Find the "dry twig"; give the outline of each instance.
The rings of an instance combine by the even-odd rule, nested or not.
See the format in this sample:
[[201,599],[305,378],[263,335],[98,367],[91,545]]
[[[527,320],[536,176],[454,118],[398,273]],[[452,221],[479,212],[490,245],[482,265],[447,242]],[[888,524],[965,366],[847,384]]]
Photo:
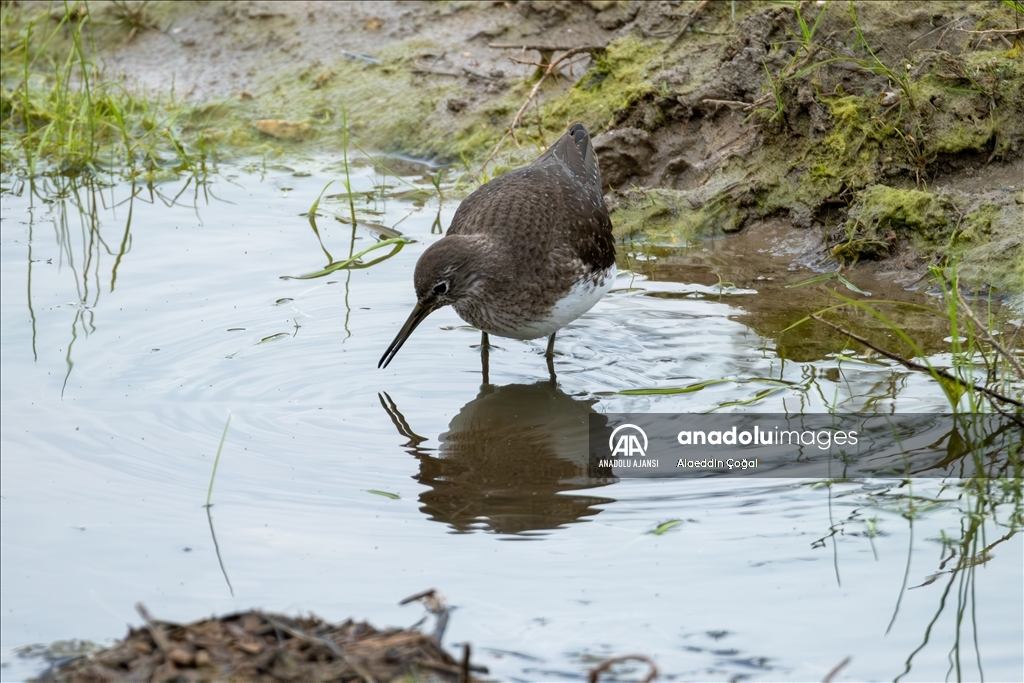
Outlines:
[[462,74],[454,72],[438,69],[425,65],[418,61],[414,61],[412,72],[420,74],[428,74],[455,77],[460,77]]
[[1012,35],[1016,34],[1020,35],[1024,35],[1024,28],[1008,29],[993,29],[977,31],[956,28],[955,30],[967,33],[980,35],[985,34],[1001,34]]
[[975,316],[968,303],[964,298],[962,294],[958,291],[957,296],[963,311],[966,316],[974,325],[980,336],[1011,364],[1019,378],[1024,379],[1024,370],[1018,360],[1014,357],[990,335],[986,329]]
[[701,104],[711,104],[716,106],[725,106],[734,109],[739,109],[748,110],[752,108],[762,100],[752,103],[739,101],[710,99],[703,99]]
[[522,116],[539,91],[541,86],[547,77],[553,73],[557,66],[567,59],[582,52],[588,52],[593,50],[593,46],[580,46],[568,50],[549,63],[540,78],[534,86],[523,104],[517,112],[508,129],[492,151],[481,165],[476,175],[479,175],[496,154],[509,136],[514,137],[514,130],[520,125]]
[[830,683],[837,674],[842,669],[851,661],[851,657],[847,656],[829,671],[823,679],[823,683]]
[[689,15],[678,30],[677,34],[669,45],[669,49],[675,47],[701,11],[702,11],[707,4],[709,0],[702,0],[697,6]]
[[161,625],[152,618],[143,604],[140,602],[135,605],[137,611],[146,623],[146,626],[154,642],[165,655],[171,651],[171,645]]
[[600,675],[608,670],[615,664],[631,660],[637,660],[645,662],[650,668],[648,674],[642,681],[642,683],[649,683],[655,679],[659,673],[656,664],[647,656],[639,654],[635,654],[607,659],[589,673],[589,683],[599,683]]
[[604,49],[603,46],[567,46],[544,44],[496,43],[492,43],[487,46],[494,49],[517,49],[543,51],[553,51],[580,49],[595,50]]

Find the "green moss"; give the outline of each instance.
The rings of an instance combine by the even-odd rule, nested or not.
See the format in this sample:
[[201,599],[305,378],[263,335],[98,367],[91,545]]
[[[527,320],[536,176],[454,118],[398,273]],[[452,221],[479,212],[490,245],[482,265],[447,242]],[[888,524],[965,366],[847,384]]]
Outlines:
[[922,115],[927,124],[927,132],[922,141],[924,152],[931,154],[951,154],[986,150],[994,137],[997,141],[996,152],[1006,153],[1011,145],[1024,134],[1024,93],[1018,85],[1024,80],[1024,62],[1003,51],[973,51],[957,57],[942,52],[932,60],[927,71],[913,86],[922,105]]
[[948,252],[958,260],[961,280],[974,286],[988,285],[1005,294],[1015,293],[1019,298],[1024,292],[1024,207],[1020,206],[1024,199],[1004,206],[993,202],[983,201],[966,208],[957,233]]
[[594,132],[606,129],[616,115],[628,109],[638,100],[655,89],[648,79],[650,61],[656,54],[661,42],[643,43],[631,36],[612,41],[603,53],[599,53],[592,67],[566,94],[549,102],[544,108],[543,118],[553,131],[562,132],[567,122],[581,122]]
[[815,179],[830,179],[837,178],[836,169],[826,164],[819,161],[818,163],[811,164],[808,170],[811,177]]
[[829,100],[826,104],[832,118],[832,126],[828,133],[813,149],[812,154],[819,178],[839,179],[848,187],[859,188],[868,185],[877,178],[881,165],[892,155],[889,149],[893,142],[894,129],[879,117],[879,104],[874,98],[850,95]]
[[[444,111],[449,98],[472,95],[455,79],[413,75],[406,65],[412,54],[432,48],[418,39],[391,46],[380,54],[383,66],[345,60],[329,66],[334,75],[319,87],[313,87],[323,69],[293,68],[267,78],[258,90],[250,117],[324,118],[318,125],[320,147],[340,137],[341,110],[346,110],[352,138],[365,147],[463,162],[472,167],[488,156],[505,134],[510,120],[528,97],[534,83],[526,80],[515,84],[502,95],[465,115],[454,116]],[[607,127],[615,113],[625,109],[651,89],[644,71],[657,46],[645,45],[630,37],[612,42],[582,78],[570,88],[561,79],[547,78],[538,95],[540,112],[530,106],[516,135],[522,149],[507,141],[497,163],[517,165],[563,133],[568,123],[583,122],[594,133]]]
[[260,110],[251,112],[253,117],[319,119],[320,145],[331,147],[331,140],[340,145],[343,122],[346,118],[353,139],[362,146],[384,151],[398,151],[427,155],[434,151],[430,142],[431,137],[440,133],[436,113],[450,97],[461,95],[461,89],[455,81],[425,81],[416,87],[418,97],[408,97],[417,77],[404,69],[384,67],[356,61],[344,60],[329,66],[333,76],[319,87],[314,87],[318,75],[307,69],[290,69],[264,81],[258,91],[253,93]]
[[935,194],[913,189],[900,190],[882,185],[876,185],[865,190],[859,197],[862,208],[857,220],[862,225],[874,231],[890,229],[910,231],[932,237],[936,236],[936,230],[945,230],[949,224],[947,213],[950,207],[950,202]]
[[924,253],[934,252],[949,244],[952,232],[949,215],[955,215],[955,206],[949,197],[918,190],[902,190],[876,184],[861,192],[845,226],[845,240],[832,247],[832,253],[841,262],[854,263],[860,260],[872,260],[886,257],[899,240],[910,240]]
[[621,238],[640,233],[664,235],[668,234],[685,239],[698,235],[720,234],[724,232],[734,232],[742,226],[747,216],[746,208],[740,207],[728,189],[712,195],[710,199],[702,201],[691,192],[662,189],[641,190],[628,193],[621,204],[613,209],[611,216],[615,237]]
[[612,209],[611,214],[614,235],[618,238],[624,238],[635,234],[647,232],[655,228],[661,228],[671,218],[673,211],[671,206],[659,198],[657,193],[652,191],[634,191],[627,194],[623,199],[620,204]]
[[910,244],[917,255],[932,263],[945,264],[957,260],[965,284],[992,286],[1003,292],[1024,292],[1024,214],[1014,205],[1005,207],[993,202],[972,200],[965,196],[956,196],[876,185],[862,191],[851,209],[843,238],[830,249],[838,260],[847,263],[888,257],[898,243]]
[[956,237],[957,243],[966,243],[977,242],[990,238],[993,233],[994,223],[997,219],[1001,210],[997,204],[991,203],[982,203],[978,208],[964,216],[960,229]]

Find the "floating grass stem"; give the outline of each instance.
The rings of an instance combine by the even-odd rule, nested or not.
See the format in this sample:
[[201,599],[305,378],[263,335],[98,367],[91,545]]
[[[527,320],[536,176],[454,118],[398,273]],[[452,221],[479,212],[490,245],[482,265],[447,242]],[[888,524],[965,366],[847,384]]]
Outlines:
[[871,297],[871,293],[863,290],[857,287],[837,272],[832,272],[807,279],[800,282],[785,286],[786,289],[793,289],[820,282],[836,279],[848,289],[856,293]]
[[[282,276],[282,279],[313,279],[321,277],[341,269],[353,270],[366,268],[379,263],[394,256],[401,250],[403,246],[412,240],[402,237],[398,237],[379,241],[368,248],[342,261],[332,263],[320,270],[308,274],[297,276]],[[391,252],[365,263],[360,260],[363,256],[371,252],[389,246],[393,247]]]
[[730,379],[724,378],[704,381],[681,387],[651,388],[627,389],[615,393],[622,395],[668,395],[692,393],[702,390],[710,386],[729,383],[739,384],[752,383],[766,383],[775,385],[779,388],[793,387],[793,383],[767,378]]
[[651,535],[660,536],[683,524],[683,520],[678,519],[671,520],[659,523],[655,528],[645,533]]
[[230,424],[232,416],[229,410],[228,417],[219,443],[209,484],[205,505],[206,509],[211,506],[211,499],[214,482],[219,462]]

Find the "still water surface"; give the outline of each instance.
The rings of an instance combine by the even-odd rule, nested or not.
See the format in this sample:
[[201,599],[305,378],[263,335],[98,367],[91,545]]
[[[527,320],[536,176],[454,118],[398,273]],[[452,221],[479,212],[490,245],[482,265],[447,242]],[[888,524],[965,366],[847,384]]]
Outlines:
[[[410,625],[422,617],[419,606],[398,607],[399,599],[433,586],[456,607],[444,640],[449,647],[467,640],[496,679],[579,680],[596,660],[636,652],[652,656],[665,674],[684,679],[820,680],[847,656],[852,658],[835,680],[902,679],[1019,680],[1022,674],[1022,543],[1006,524],[1011,507],[995,505],[980,528],[991,548],[972,574],[951,575],[946,537],[959,540],[971,500],[952,481],[858,482],[821,486],[802,480],[581,480],[559,455],[586,438],[587,414],[595,412],[700,412],[757,397],[768,384],[726,383],[675,396],[614,394],[624,389],[682,386],[722,377],[789,382],[739,410],[764,412],[945,411],[945,398],[929,380],[876,361],[855,363],[826,355],[806,361],[783,360],[772,341],[743,322],[763,296],[756,286],[699,284],[677,268],[647,277],[621,273],[614,292],[557,337],[557,388],[550,385],[540,342],[491,339],[490,386],[481,387],[479,337],[448,308],[430,316],[385,371],[375,365],[413,305],[412,274],[416,259],[450,221],[457,204],[359,166],[352,180],[361,227],[346,225],[347,199],[326,197],[314,233],[305,214],[328,181],[340,177],[340,160],[319,157],[284,167],[230,168],[202,184],[184,180],[148,187],[30,186],[4,178],[2,234],[2,679],[23,678],[38,665],[13,654],[16,647],[77,637],[99,642],[122,636],[140,601],[158,618],[183,621],[250,608],[367,619],[378,625]],[[371,246],[390,227],[416,241],[378,265],[310,280],[287,280]],[[203,508],[214,457],[229,412],[232,417],[213,491],[212,517]],[[702,267],[714,259],[713,244],[674,249]],[[907,520],[908,492],[927,503]],[[670,519],[682,521],[662,536],[650,533]]]

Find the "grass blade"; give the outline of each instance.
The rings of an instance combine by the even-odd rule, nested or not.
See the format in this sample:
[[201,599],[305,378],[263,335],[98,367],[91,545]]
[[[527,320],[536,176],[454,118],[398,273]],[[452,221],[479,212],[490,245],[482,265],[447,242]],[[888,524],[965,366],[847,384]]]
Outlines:
[[208,489],[205,506],[208,509],[211,505],[211,499],[213,486],[217,469],[230,424],[232,416],[230,410],[228,416],[218,447]]
[[[333,263],[320,270],[300,276],[282,276],[282,279],[313,279],[321,277],[341,269],[353,270],[366,268],[381,262],[394,256],[401,250],[403,246],[411,241],[403,237],[399,237],[381,241],[345,260]],[[365,263],[360,262],[360,258],[368,253],[387,246],[392,246],[392,250],[387,254]]]

